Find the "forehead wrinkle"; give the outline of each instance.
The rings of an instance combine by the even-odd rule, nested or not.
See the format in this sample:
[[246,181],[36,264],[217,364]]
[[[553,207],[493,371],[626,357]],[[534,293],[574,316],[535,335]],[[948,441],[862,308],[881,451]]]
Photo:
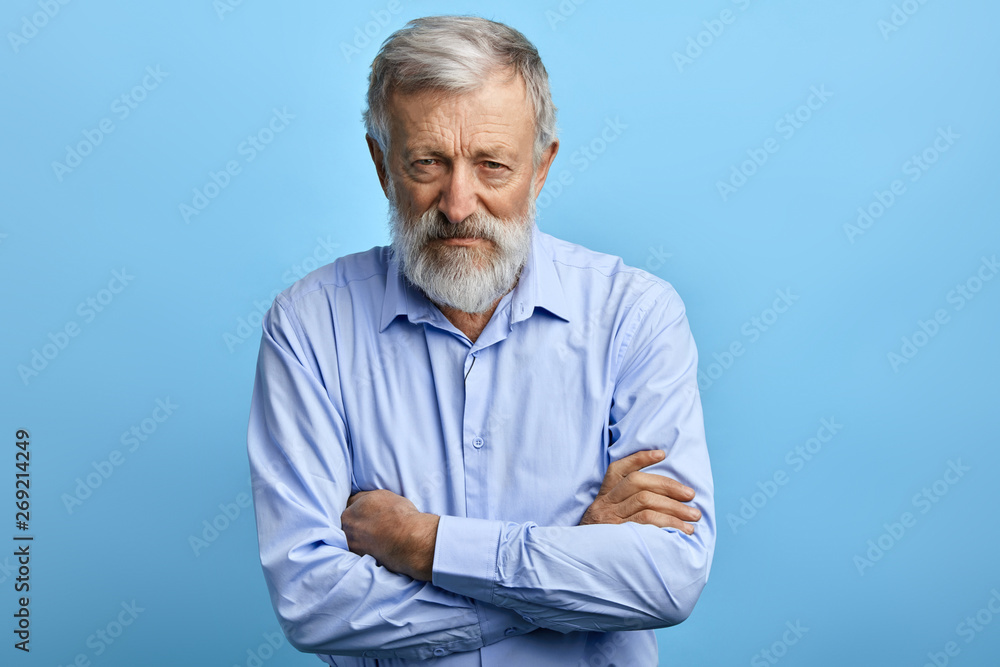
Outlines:
[[415,132],[405,148],[409,154],[419,153],[426,154],[478,157],[485,155],[515,155],[517,151],[515,132],[509,131],[514,125],[501,122],[481,124],[470,129],[460,124],[441,124],[431,119]]
[[393,95],[392,100],[395,113],[390,116],[391,132],[402,140],[398,145],[406,154],[421,151],[443,155],[449,153],[454,156],[484,154],[501,147],[510,157],[517,157],[522,148],[534,142],[534,118],[530,109],[524,106],[526,95],[523,81],[519,81],[517,89],[512,91],[509,87],[497,92],[497,98],[488,97],[475,91],[453,95],[427,91],[410,95]]

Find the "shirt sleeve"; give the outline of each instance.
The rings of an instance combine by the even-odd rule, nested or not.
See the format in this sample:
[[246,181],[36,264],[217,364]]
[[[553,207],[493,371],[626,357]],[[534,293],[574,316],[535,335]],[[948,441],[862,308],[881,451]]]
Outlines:
[[697,352],[681,299],[668,284],[660,282],[641,298],[623,335],[609,423],[611,433],[610,460],[617,460],[643,449],[664,449],[666,458],[642,471],[669,476],[696,490],[692,504],[703,512],[692,536],[681,531],[631,522],[615,525],[553,526],[457,517],[442,517],[438,528],[432,581],[441,588],[512,610],[540,626],[562,632],[632,630],[671,626],[689,616],[709,576],[716,536],[712,480],[697,381]]
[[324,383],[294,318],[279,296],[264,319],[248,428],[248,452],[261,562],[274,609],[290,643],[300,651],[354,656],[427,659],[455,652],[472,650],[537,628],[516,613],[389,571],[370,557],[350,553],[340,519],[352,490],[351,455],[338,378]]

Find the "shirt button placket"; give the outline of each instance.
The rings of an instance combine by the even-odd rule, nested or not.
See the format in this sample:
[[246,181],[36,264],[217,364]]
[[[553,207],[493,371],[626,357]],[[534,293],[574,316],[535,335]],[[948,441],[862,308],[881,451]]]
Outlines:
[[486,349],[477,351],[475,363],[471,366],[465,379],[465,401],[463,423],[463,433],[465,468],[466,502],[466,516],[473,518],[489,518],[490,507],[487,450],[483,431],[491,398],[492,371],[489,354]]

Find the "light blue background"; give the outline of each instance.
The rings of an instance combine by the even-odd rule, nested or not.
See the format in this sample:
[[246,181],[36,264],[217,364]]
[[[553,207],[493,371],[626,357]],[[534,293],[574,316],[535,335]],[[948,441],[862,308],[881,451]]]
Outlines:
[[[995,665],[1000,657],[1000,618],[964,634],[959,624],[984,609],[1000,583],[997,507],[1000,280],[987,281],[960,311],[947,295],[1000,251],[998,226],[1000,11],[995,2],[906,1],[913,14],[887,33],[894,2],[709,1],[696,3],[448,2],[373,2],[245,2],[222,14],[211,2],[70,2],[31,32],[39,1],[15,0],[0,10],[2,87],[0,269],[3,344],[0,353],[1,544],[14,544],[14,430],[32,433],[32,653],[13,650],[13,558],[0,556],[1,664],[69,665],[79,653],[101,666],[250,665],[266,635],[277,630],[259,567],[251,510],[224,522],[221,508],[249,492],[245,434],[259,333],[240,326],[334,245],[338,256],[386,242],[385,203],[367,153],[360,118],[368,65],[382,39],[416,15],[475,12],[514,25],[536,43],[550,72],[562,144],[545,192],[539,225],[548,232],[621,257],[672,282],[682,296],[700,350],[706,425],[716,484],[720,534],[711,580],[690,620],[658,633],[662,665],[766,665],[765,648],[787,665],[922,665],[952,641],[960,652],[949,665]],[[189,224],[178,210],[231,159],[242,169]],[[51,166],[107,117],[115,129],[61,181]],[[724,201],[717,185],[771,137],[780,148]],[[907,187],[875,223],[851,240],[845,228],[897,178]],[[17,370],[71,321],[81,328],[40,372],[24,381]],[[116,449],[125,460],[71,513],[64,499]],[[238,146],[268,124],[276,107],[295,117],[251,163]],[[179,407],[133,452],[119,440],[167,398]],[[123,268],[135,278],[90,322],[78,308]],[[903,165],[949,128],[959,138],[914,182]],[[844,427],[799,469],[785,455],[816,435],[824,418]],[[158,66],[166,77],[123,119],[111,106]],[[940,308],[949,319],[896,369],[889,359]],[[832,93],[789,138],[775,124],[806,102],[814,85]],[[91,638],[133,600],[143,611],[110,646]],[[932,505],[914,504],[914,496],[943,478],[951,460],[969,469]],[[284,643],[263,665],[318,665]],[[798,298],[775,322],[767,311],[780,289]],[[189,538],[202,535],[206,521],[228,526],[196,553]],[[891,547],[868,567],[857,563],[880,540]],[[915,519],[897,539],[885,532],[906,511]],[[375,38],[345,56],[345,49],[368,25]],[[753,316],[773,322],[752,341]],[[808,629],[800,639],[785,633],[787,622]],[[724,357],[733,342],[742,343],[742,356]],[[674,52],[697,55],[679,66]],[[780,470],[787,484],[768,487]]]

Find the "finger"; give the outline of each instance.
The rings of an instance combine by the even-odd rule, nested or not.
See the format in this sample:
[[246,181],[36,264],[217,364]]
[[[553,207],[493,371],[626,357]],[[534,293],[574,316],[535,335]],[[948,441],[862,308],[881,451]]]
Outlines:
[[643,511],[633,515],[624,520],[647,525],[654,525],[661,528],[672,528],[681,531],[688,535],[692,535],[695,529],[694,525],[682,521],[676,517],[668,514],[664,514],[651,510],[643,510]]
[[665,453],[661,450],[641,450],[611,463],[608,468],[608,472],[623,477],[633,472],[663,460]]
[[599,493],[604,493],[610,491],[624,478],[630,474],[664,459],[665,453],[661,450],[641,450],[609,464],[601,489]]
[[345,509],[350,507],[351,505],[360,500],[365,496],[369,494],[374,493],[374,491],[358,491],[349,497],[346,504]]
[[624,517],[632,516],[647,510],[651,510],[661,514],[674,516],[681,520],[693,522],[701,519],[702,515],[700,509],[654,493],[650,491],[641,491],[616,506],[616,513]]
[[661,475],[637,471],[629,474],[607,493],[607,500],[615,503],[620,502],[641,491],[650,491],[659,495],[685,502],[693,500],[695,496],[694,490],[672,478]]

